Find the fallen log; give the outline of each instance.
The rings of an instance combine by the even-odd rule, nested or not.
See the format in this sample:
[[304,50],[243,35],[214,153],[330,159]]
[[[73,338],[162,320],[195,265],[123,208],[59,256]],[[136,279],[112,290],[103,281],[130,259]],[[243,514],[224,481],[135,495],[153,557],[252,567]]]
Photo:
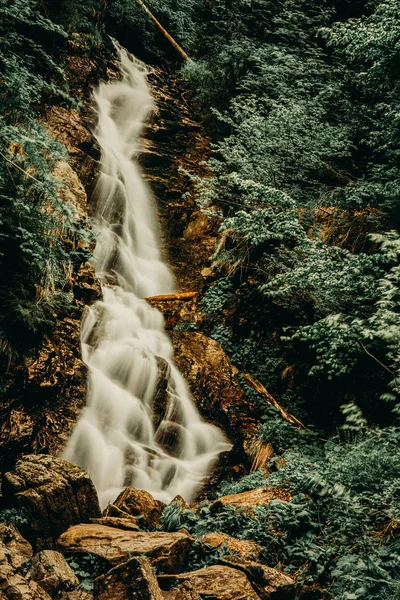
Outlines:
[[193,298],[198,295],[199,291],[192,291],[188,292],[183,292],[177,293],[152,296],[145,299],[149,302],[157,302],[180,301],[184,301],[189,300]]

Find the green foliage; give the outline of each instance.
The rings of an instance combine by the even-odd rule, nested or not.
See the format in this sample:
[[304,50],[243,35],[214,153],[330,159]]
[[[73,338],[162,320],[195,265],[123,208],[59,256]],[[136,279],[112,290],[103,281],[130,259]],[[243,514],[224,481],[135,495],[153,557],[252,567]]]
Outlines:
[[94,588],[94,583],[95,579],[108,570],[109,566],[106,560],[94,555],[88,554],[71,553],[65,556],[67,562],[74,573],[78,577],[81,588],[92,595]]
[[23,355],[34,344],[38,342],[45,331],[54,321],[55,311],[66,310],[70,302],[70,294],[67,286],[73,262],[79,263],[83,258],[74,249],[86,235],[82,223],[78,222],[72,208],[60,200],[58,192],[60,184],[52,173],[58,161],[67,159],[66,150],[47,133],[42,123],[38,120],[40,103],[51,102],[78,105],[70,96],[59,57],[66,35],[62,28],[41,15],[36,0],[18,0],[2,3],[0,10],[0,62],[2,73],[0,84],[0,194],[1,198],[0,219],[0,275],[2,283],[0,295],[0,331],[2,362],[6,363],[14,354]]
[[378,2],[241,1],[233,3],[222,0],[188,8],[189,36],[168,14],[181,9],[168,0],[162,9],[155,0],[151,4],[195,60],[183,66],[183,72],[194,93],[214,144],[209,165],[214,175],[197,181],[198,205],[220,224],[219,238],[213,258],[217,280],[206,292],[200,304],[208,319],[208,332],[221,343],[238,369],[255,375],[282,404],[304,421],[325,429],[321,434],[301,432],[282,420],[277,410],[266,408],[260,429],[261,441],[272,443],[283,463],[266,481],[261,473],[252,474],[238,482],[223,482],[219,494],[233,493],[265,485],[286,485],[294,495],[290,503],[274,502],[251,513],[226,508],[214,514],[206,504],[196,512],[168,506],[164,515],[168,528],[186,527],[197,537],[209,531],[222,531],[240,538],[255,539],[265,550],[264,558],[273,566],[280,563],[302,583],[321,583],[325,595],[340,600],[399,598],[399,545],[394,533],[398,527],[399,465],[396,450],[400,432],[393,424],[399,413],[400,350],[399,291],[399,51],[399,9],[397,0]]
[[55,3],[50,0],[43,0],[42,7],[47,17],[52,21],[61,25],[69,34],[86,34],[89,45],[96,44],[102,41],[102,34],[104,27],[105,14],[107,2],[104,0],[86,0],[82,2],[78,0],[58,0]]
[[292,449],[284,454],[284,466],[266,480],[259,474],[252,474],[240,482],[223,487],[224,492],[245,491],[251,483],[268,487],[279,485],[288,486],[293,496],[291,502],[273,501],[267,506],[254,508],[251,512],[227,507],[215,513],[206,505],[201,506],[197,512],[181,509],[178,504],[172,504],[164,510],[164,524],[169,531],[185,527],[197,537],[211,531],[221,531],[242,539],[253,539],[264,548],[264,559],[272,565],[279,563],[290,573],[297,573],[298,584],[318,582],[337,599],[344,600],[351,598],[376,599],[394,597],[398,590],[399,563],[398,559],[399,545],[392,533],[398,525],[400,516],[396,499],[400,491],[398,444],[400,431],[392,427],[382,430],[368,429],[357,407],[346,406],[344,410],[347,416],[347,422],[342,434],[326,443],[310,442],[299,449]]
[[[209,9],[210,28],[206,33],[198,22],[203,44],[193,47],[198,59],[183,68],[189,82],[196,90],[199,103],[208,116],[215,143],[210,165],[215,177],[198,181],[198,204],[220,223],[220,239],[213,257],[218,279],[203,298],[202,306],[212,322],[212,335],[222,343],[239,369],[250,369],[279,398],[293,402],[315,419],[323,401],[329,422],[340,422],[339,407],[347,398],[355,397],[372,418],[377,396],[397,404],[399,367],[397,314],[398,296],[396,240],[399,189],[398,156],[398,30],[395,1],[377,4],[371,3],[363,15],[359,6],[352,12],[359,18],[332,24],[336,14],[350,13],[346,3],[325,4],[261,2],[245,15],[244,2],[233,6],[221,1]],[[338,246],[329,246],[322,240],[327,237],[314,212],[319,205],[331,217],[332,239],[345,240]],[[231,23],[226,38],[221,37],[223,21]],[[388,407],[376,418],[386,418]],[[293,376],[282,380],[288,369]]]
[[5,523],[14,525],[17,528],[25,527],[28,523],[28,516],[24,509],[8,508],[10,509],[4,509],[0,510],[0,521]]
[[232,494],[235,494],[251,490],[258,487],[265,487],[266,477],[262,470],[258,470],[258,471],[250,473],[239,480],[235,480],[229,481],[227,480],[222,482],[217,492],[217,496],[219,497]]

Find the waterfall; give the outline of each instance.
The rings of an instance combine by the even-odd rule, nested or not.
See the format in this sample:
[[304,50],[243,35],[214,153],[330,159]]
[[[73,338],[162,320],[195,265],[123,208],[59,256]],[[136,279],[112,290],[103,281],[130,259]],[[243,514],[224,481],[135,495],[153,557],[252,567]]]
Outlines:
[[[169,270],[162,260],[159,246],[156,214],[151,193],[141,176],[136,160],[140,150],[140,135],[145,121],[153,109],[153,101],[148,87],[145,66],[117,45],[122,76],[120,81],[100,85],[94,94],[98,118],[98,123],[94,133],[102,151],[101,170],[95,192],[97,242],[94,258],[96,273],[102,284],[103,299],[89,308],[81,328],[82,353],[89,373],[87,402],[65,449],[64,458],[79,465],[88,471],[98,491],[100,503],[103,508],[128,485],[147,490],[160,500],[168,503],[177,493],[190,501],[220,452],[230,448],[219,429],[203,421],[193,403],[187,384],[173,362],[173,347],[164,330],[164,322],[162,314],[150,305],[143,298],[173,292],[174,280]],[[166,366],[167,400],[163,415],[156,421],[153,414],[153,406],[160,384],[159,364]]]

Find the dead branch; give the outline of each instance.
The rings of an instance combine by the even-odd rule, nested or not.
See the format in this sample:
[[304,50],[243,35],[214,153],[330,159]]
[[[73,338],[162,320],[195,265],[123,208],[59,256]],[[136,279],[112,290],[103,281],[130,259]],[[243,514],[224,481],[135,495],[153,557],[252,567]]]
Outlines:
[[187,54],[181,47],[174,39],[165,29],[144,3],[142,0],[137,0],[138,3],[152,20],[158,28],[177,51],[182,57],[185,60],[191,61],[190,57]]
[[279,404],[261,383],[248,374],[243,374],[244,379],[263,397],[270,406],[277,408],[280,412],[282,417],[291,424],[295,425],[301,429],[308,430],[308,428],[296,418],[296,417],[289,413],[282,407]]

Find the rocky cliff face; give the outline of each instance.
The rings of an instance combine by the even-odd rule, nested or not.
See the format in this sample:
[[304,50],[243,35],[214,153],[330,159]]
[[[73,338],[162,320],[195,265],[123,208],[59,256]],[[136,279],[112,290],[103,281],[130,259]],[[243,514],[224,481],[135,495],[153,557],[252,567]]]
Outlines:
[[[13,380],[10,396],[1,408],[0,445],[0,455],[3,468],[8,468],[22,453],[39,452],[57,453],[62,446],[85,401],[86,389],[86,369],[81,359],[79,333],[81,318],[86,306],[99,297],[100,287],[95,278],[93,269],[89,263],[79,263],[69,277],[69,288],[73,298],[71,309],[65,314],[58,314],[55,328],[44,340],[42,346],[32,353],[26,365],[10,366],[10,376]],[[46,108],[44,122],[49,132],[66,146],[70,161],[60,161],[56,167],[55,174],[60,181],[59,194],[62,201],[70,205],[78,218],[90,229],[88,214],[90,191],[96,177],[99,152],[91,132],[93,121],[90,98],[92,86],[101,78],[112,74],[112,63],[107,63],[107,56],[104,50],[93,57],[83,44],[76,41],[70,43],[66,51],[68,67],[67,71],[72,92],[82,102],[83,110],[79,113],[71,108],[50,105]],[[72,252],[77,249],[74,240],[67,240]],[[90,250],[88,243],[87,254]]]
[[[233,453],[223,459],[224,469],[233,467],[238,474],[251,457],[243,448],[251,447],[256,431],[257,410],[249,405],[239,384],[236,371],[218,344],[204,335],[204,316],[199,309],[199,299],[209,283],[211,270],[209,260],[216,238],[215,226],[197,208],[192,183],[187,174],[204,175],[206,169],[203,165],[209,154],[209,141],[201,125],[197,122],[183,83],[177,75],[153,68],[150,79],[157,107],[143,141],[142,168],[156,195],[166,257],[175,273],[179,292],[194,292],[190,296],[152,301],[165,316],[176,351],[176,360],[190,384],[199,409],[205,418],[220,426],[234,442]],[[20,372],[20,378],[7,405],[2,408],[3,421],[0,430],[0,454],[3,458],[3,469],[9,468],[21,454],[41,452],[56,455],[62,448],[85,402],[86,390],[86,368],[82,361],[79,336],[80,323],[85,307],[100,297],[100,287],[89,262],[77,264],[70,278],[70,290],[74,296],[70,313],[57,315],[56,327]],[[94,115],[91,109],[91,92],[98,80],[118,76],[111,54],[103,49],[94,56],[78,41],[70,42],[67,53],[68,75],[72,91],[84,106],[81,112],[60,106],[47,106],[44,122],[53,136],[63,142],[68,151],[69,161],[58,162],[55,173],[60,181],[59,197],[71,206],[78,218],[89,225],[90,197],[96,177],[99,152],[91,132],[94,124]],[[160,407],[166,400],[163,386],[162,365],[160,365],[160,396],[157,401]],[[198,332],[181,332],[188,323],[197,328]],[[74,241],[69,240],[71,250],[75,250]],[[93,249],[93,243],[86,250]]]

